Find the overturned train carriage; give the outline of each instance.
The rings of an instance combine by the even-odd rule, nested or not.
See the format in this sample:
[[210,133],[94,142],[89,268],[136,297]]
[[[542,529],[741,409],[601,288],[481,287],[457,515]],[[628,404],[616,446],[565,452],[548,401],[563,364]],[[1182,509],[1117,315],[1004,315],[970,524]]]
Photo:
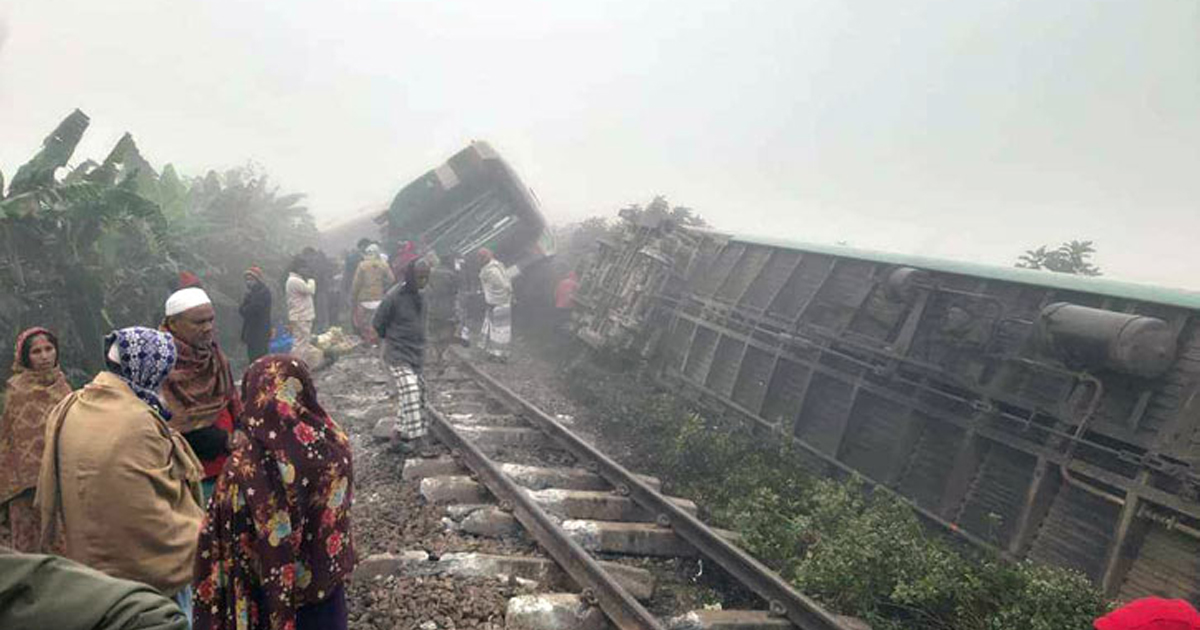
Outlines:
[[499,259],[510,265],[528,265],[554,253],[554,244],[536,197],[513,170],[487,142],[475,141],[439,166],[406,185],[395,197],[387,212],[376,220],[386,225],[386,239],[393,243],[408,240],[420,242],[423,250],[432,250],[444,257],[468,257],[481,247],[490,247]]
[[764,428],[764,439],[790,438],[824,467],[852,471],[901,495],[925,516],[1012,558],[1029,558],[1081,570],[1112,595],[1129,598],[1150,594],[1200,598],[1199,405],[1200,377],[1199,295],[1105,280],[737,236],[673,227],[668,222],[642,217],[599,248],[582,281],[574,324],[578,336],[591,346],[649,358],[662,380]]

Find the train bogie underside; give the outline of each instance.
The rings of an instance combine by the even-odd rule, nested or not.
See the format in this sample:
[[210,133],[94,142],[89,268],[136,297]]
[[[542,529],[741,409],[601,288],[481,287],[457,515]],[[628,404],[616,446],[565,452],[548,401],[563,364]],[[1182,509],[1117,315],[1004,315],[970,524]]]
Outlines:
[[1197,471],[1200,369],[1199,296],[1109,281],[821,246],[778,242],[642,222],[626,225],[616,241],[603,243],[583,277],[573,324],[579,338],[593,347],[648,359],[661,380],[763,428],[764,439],[789,440],[820,458],[827,469],[850,470],[901,495],[928,518],[1013,558],[1029,558],[1081,570],[1112,595],[1134,597],[1147,594],[1191,598],[1200,595],[1200,475]]

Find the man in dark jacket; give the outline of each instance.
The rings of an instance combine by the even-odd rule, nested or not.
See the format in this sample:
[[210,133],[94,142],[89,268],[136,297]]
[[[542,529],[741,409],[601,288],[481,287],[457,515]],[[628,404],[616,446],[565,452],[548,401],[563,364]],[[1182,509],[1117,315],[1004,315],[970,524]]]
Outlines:
[[353,280],[359,265],[364,259],[366,248],[372,243],[368,238],[361,238],[355,248],[346,253],[344,261],[340,291],[341,297],[334,320],[341,322],[341,309],[348,307],[351,314],[354,310],[354,299],[351,291]]
[[429,286],[426,292],[428,330],[428,338],[435,356],[437,368],[444,369],[444,354],[450,345],[459,341],[459,330],[460,320],[458,310],[458,299],[460,279],[452,260],[448,258],[431,263]]
[[426,342],[426,308],[420,291],[428,283],[430,268],[423,260],[412,261],[405,269],[404,281],[392,287],[385,295],[373,318],[372,325],[383,341],[383,358],[389,369],[397,386],[399,401],[398,415],[394,425],[395,435],[401,440],[403,450],[412,451],[423,445],[428,426],[425,416],[425,385],[421,375],[424,363],[424,353]]
[[267,354],[270,336],[272,296],[265,282],[262,270],[255,265],[245,272],[247,291],[239,308],[239,312],[243,320],[241,339],[247,346],[247,352],[250,363]]

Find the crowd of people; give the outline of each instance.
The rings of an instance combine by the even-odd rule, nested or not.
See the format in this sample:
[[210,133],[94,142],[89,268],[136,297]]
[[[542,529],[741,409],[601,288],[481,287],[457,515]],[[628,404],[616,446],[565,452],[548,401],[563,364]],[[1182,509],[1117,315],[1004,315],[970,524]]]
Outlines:
[[[106,606],[78,604],[75,627],[100,627],[103,619],[127,622],[133,614],[155,625],[113,627],[305,629],[347,627],[344,583],[356,564],[349,517],[353,496],[353,464],[347,435],[321,406],[305,355],[317,322],[336,323],[340,299],[326,295],[311,262],[298,255],[283,284],[290,351],[273,355],[272,292],[261,268],[245,270],[246,293],[239,308],[242,341],[250,364],[237,385],[229,359],[216,337],[216,308],[197,275],[182,272],[178,289],[167,297],[158,326],[116,329],[104,338],[104,369],[80,389],[73,390],[58,362],[58,338],[47,328],[32,327],[17,336],[0,429],[0,563],[14,570],[0,580],[0,589],[57,585],[101,597]],[[423,371],[428,338],[439,364],[448,345],[464,340],[463,261],[443,260],[408,243],[389,260],[375,243],[363,242],[347,260],[346,295],[357,331],[368,346],[382,345],[380,355],[393,376],[397,398],[395,433],[401,451],[428,450]],[[486,249],[477,253],[486,305],[481,345],[490,357],[503,358],[510,338],[511,272]],[[0,611],[1,627],[47,627],[43,621],[69,617],[48,591],[19,607]]]
[[[261,268],[247,269],[241,335],[250,363],[239,384],[216,337],[216,309],[197,276],[181,273],[180,288],[166,298],[159,326],[119,328],[104,338],[104,369],[82,388],[73,391],[59,363],[58,340],[52,331],[36,326],[17,335],[0,426],[0,628],[94,628],[332,630],[348,627],[345,585],[356,563],[351,524],[354,479],[351,447],[346,434],[321,405],[304,352],[310,346],[315,324],[336,322],[339,300],[320,291],[332,278],[315,273],[308,250],[291,267],[284,285],[292,352],[270,354],[272,296]],[[417,452],[429,448],[425,385],[426,345],[439,365],[448,346],[466,340],[465,265],[405,243],[389,261],[377,244],[364,240],[346,259],[345,296],[364,344],[382,346],[381,357],[393,377],[397,402],[394,429],[400,451]],[[486,248],[475,252],[483,310],[480,346],[486,357],[505,361],[511,337],[514,269],[506,267]],[[1095,620],[1096,630],[1200,629],[1200,613],[1182,601],[1146,597]],[[579,281],[572,272],[556,285],[554,305],[559,313],[569,313]]]
[[[104,337],[104,369],[80,389],[72,390],[58,362],[58,340],[50,329],[32,328],[18,335],[0,426],[0,507],[3,511],[0,589],[21,589],[20,606],[0,592],[0,627],[159,628],[346,628],[345,583],[356,562],[350,524],[354,468],[347,436],[321,405],[306,362],[290,354],[263,354],[271,302],[260,269],[248,270],[242,337],[253,360],[237,387],[228,359],[215,336],[215,309],[206,291],[191,279],[166,299],[159,326],[121,328]],[[63,610],[62,602],[74,602],[73,610]]]

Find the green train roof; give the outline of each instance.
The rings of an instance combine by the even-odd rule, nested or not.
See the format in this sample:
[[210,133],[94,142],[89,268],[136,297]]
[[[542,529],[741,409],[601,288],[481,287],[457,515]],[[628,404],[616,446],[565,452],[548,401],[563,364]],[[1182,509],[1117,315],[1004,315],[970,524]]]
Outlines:
[[781,238],[736,234],[726,232],[704,230],[739,242],[791,249],[925,269],[953,274],[972,276],[1009,282],[1161,304],[1200,311],[1200,292],[1144,284],[1101,277],[1093,277],[943,259],[931,257],[880,251],[828,244],[806,242]]

